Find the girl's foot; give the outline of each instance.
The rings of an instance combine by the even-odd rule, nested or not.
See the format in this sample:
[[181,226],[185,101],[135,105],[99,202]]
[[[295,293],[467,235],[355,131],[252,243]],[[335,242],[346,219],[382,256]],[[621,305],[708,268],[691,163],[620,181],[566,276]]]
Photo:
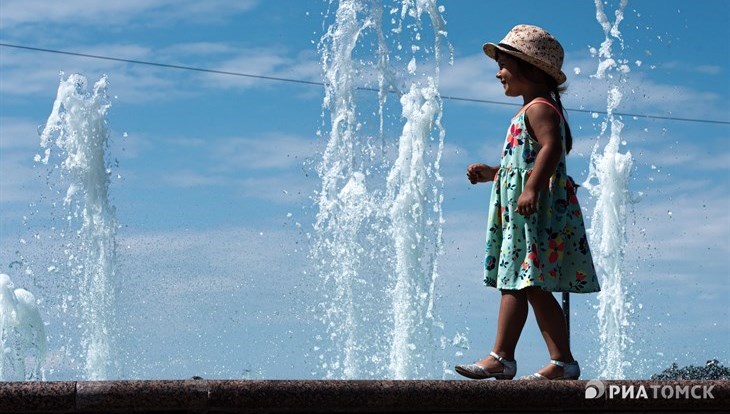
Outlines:
[[549,379],[558,378],[564,376],[564,368],[553,364],[549,363],[538,371],[537,373]]
[[481,360],[476,362],[476,365],[478,365],[490,372],[495,373],[502,373],[504,370],[504,365],[495,358],[490,355],[485,358]]
[[536,373],[520,378],[522,380],[549,380],[558,379],[563,380],[570,379],[575,380],[580,378],[580,368],[577,361],[572,361],[567,363],[555,360],[551,360],[550,364],[549,364]]
[[510,361],[491,351],[490,356],[479,361],[477,363],[465,365],[455,365],[455,371],[461,375],[473,379],[481,379],[494,378],[498,380],[509,380],[513,379],[516,373],[517,367],[516,361]]

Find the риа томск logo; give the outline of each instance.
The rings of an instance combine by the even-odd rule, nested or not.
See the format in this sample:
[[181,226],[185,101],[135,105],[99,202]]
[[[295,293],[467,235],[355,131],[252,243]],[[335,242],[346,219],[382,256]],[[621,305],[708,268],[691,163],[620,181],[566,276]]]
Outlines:
[[659,385],[655,384],[646,386],[645,385],[625,384],[606,384],[600,380],[591,380],[586,383],[585,394],[585,399],[596,399],[604,397],[607,399],[714,399],[712,392],[714,385],[679,385],[675,384]]

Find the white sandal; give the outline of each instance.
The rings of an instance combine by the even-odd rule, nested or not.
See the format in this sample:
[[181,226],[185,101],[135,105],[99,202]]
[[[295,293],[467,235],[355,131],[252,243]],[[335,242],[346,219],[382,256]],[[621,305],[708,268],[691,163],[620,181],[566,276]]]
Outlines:
[[580,368],[578,362],[574,361],[569,363],[564,362],[555,360],[550,360],[550,363],[557,366],[563,368],[563,375],[558,377],[550,378],[538,373],[534,373],[530,375],[526,376],[520,378],[520,380],[577,380],[580,375]]
[[494,378],[498,380],[512,380],[516,374],[517,366],[516,361],[510,361],[491,351],[489,355],[493,357],[504,366],[503,372],[493,373],[481,366],[476,364],[462,365],[455,365],[455,371],[461,375],[473,379],[481,379]]

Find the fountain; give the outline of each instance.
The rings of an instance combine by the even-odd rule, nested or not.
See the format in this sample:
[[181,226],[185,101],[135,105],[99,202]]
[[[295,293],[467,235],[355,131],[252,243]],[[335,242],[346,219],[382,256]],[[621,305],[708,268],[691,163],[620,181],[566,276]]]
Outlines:
[[[597,141],[593,149],[588,177],[584,184],[596,201],[588,233],[593,251],[595,265],[600,277],[602,290],[598,295],[599,304],[598,309],[599,333],[601,348],[599,355],[600,378],[625,379],[624,368],[630,364],[625,357],[627,348],[631,341],[627,331],[630,306],[627,300],[622,264],[626,242],[626,221],[628,205],[631,201],[628,185],[633,163],[631,152],[619,152],[623,123],[614,113],[622,98],[620,87],[626,72],[625,65],[620,65],[612,56],[613,39],[623,42],[618,26],[623,19],[623,12],[628,0],[622,0],[615,14],[615,21],[611,24],[604,11],[602,0],[596,0],[596,17],[603,30],[605,37],[598,53],[600,59],[595,79],[608,79],[607,115],[601,126],[601,137],[610,126],[610,136],[602,152]],[[617,72],[615,76],[607,72]]]
[[[49,168],[49,177],[58,171],[59,179],[58,186],[66,186],[63,202],[67,229],[60,230],[59,238],[69,240],[64,245],[65,259],[62,263],[69,285],[79,287],[77,292],[78,304],[76,310],[81,321],[81,344],[87,380],[109,379],[116,377],[119,363],[115,348],[116,276],[116,230],[117,226],[114,207],[110,204],[108,194],[110,167],[106,155],[109,135],[106,124],[106,114],[110,106],[106,91],[107,79],[103,77],[93,85],[93,92],[87,92],[87,79],[80,74],[73,74],[64,79],[62,74],[57,96],[47,122],[41,134],[40,144],[44,151],[43,156],[36,155],[35,161],[47,165],[52,156],[59,161]],[[78,223],[79,229],[72,228]]]
[[[335,20],[322,38],[320,48],[326,84],[324,104],[330,122],[327,146],[318,169],[322,182],[318,203],[319,209],[315,226],[316,240],[311,256],[324,280],[323,322],[329,335],[322,366],[328,378],[423,378],[435,376],[440,369],[433,366],[432,350],[440,345],[441,338],[434,333],[439,324],[433,308],[434,285],[438,272],[438,256],[441,252],[442,182],[439,167],[445,132],[441,124],[441,103],[438,91],[438,75],[442,52],[441,37],[446,35],[440,9],[433,0],[404,1],[390,11],[392,28],[389,33],[383,30],[383,8],[374,2],[358,0],[343,0],[338,3]],[[405,79],[398,79],[390,62],[389,39],[409,29],[415,39],[422,39],[421,15],[429,16],[434,37],[433,52],[415,42],[411,46]],[[367,99],[357,96],[358,89],[366,88],[373,77],[377,83],[377,98],[378,130],[366,131],[358,114],[370,112]],[[398,120],[388,125],[384,117],[389,93],[399,93],[403,124]],[[431,76],[416,73],[418,66],[433,65]],[[375,36],[374,50],[367,50],[367,34]],[[396,147],[388,137],[398,129],[400,136]],[[378,319],[380,324],[364,325]],[[389,152],[398,152],[394,161]],[[375,75],[368,66],[377,68]],[[397,41],[396,50],[403,48]]]
[[13,289],[13,284],[8,275],[0,273],[0,380],[26,381],[43,380],[42,365],[46,357],[47,341],[44,325],[33,294],[22,288]]

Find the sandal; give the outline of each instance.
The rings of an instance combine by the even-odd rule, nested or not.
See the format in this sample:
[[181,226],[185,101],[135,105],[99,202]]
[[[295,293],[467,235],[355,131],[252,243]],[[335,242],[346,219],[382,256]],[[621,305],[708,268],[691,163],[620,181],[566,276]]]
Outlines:
[[494,358],[504,366],[504,370],[502,372],[494,373],[490,372],[482,366],[476,364],[462,365],[455,365],[455,371],[461,375],[473,379],[481,379],[494,378],[498,380],[512,380],[516,374],[517,364],[516,366],[516,361],[509,361],[494,352],[490,352],[490,356]]
[[534,373],[530,375],[526,376],[520,378],[520,380],[577,380],[580,375],[580,369],[579,365],[577,361],[570,362],[568,363],[555,360],[550,360],[550,363],[557,366],[563,368],[563,375],[558,377],[550,378],[538,373]]

